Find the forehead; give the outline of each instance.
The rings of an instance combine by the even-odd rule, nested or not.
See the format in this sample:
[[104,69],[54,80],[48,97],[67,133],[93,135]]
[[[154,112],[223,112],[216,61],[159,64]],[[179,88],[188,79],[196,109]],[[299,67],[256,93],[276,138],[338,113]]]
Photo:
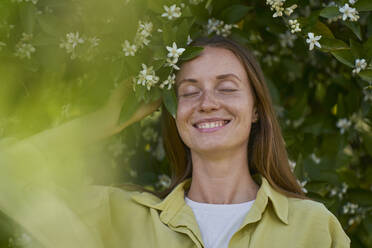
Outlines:
[[231,51],[225,48],[215,47],[210,47],[206,46],[200,55],[192,60],[186,62],[182,65],[180,70],[177,74],[177,82],[185,78],[213,78],[219,75],[232,73],[238,76],[243,79],[246,79],[246,72],[244,67],[240,59]]

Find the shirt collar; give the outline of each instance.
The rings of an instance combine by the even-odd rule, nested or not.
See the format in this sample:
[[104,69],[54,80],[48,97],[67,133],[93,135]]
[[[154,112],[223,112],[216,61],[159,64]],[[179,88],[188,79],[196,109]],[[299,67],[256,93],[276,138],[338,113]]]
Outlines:
[[[167,197],[162,200],[155,196],[149,193],[134,194],[132,197],[135,201],[145,206],[161,211],[160,218],[163,222],[167,224],[173,219],[179,219],[175,216],[180,212],[181,209],[185,210],[187,209],[187,215],[193,213],[188,211],[192,209],[184,208],[186,204],[184,200],[185,190],[189,188],[191,184],[191,178],[188,178],[175,187],[171,193]],[[253,203],[251,211],[253,211],[251,222],[258,221],[261,217],[268,204],[268,200],[270,199],[275,213],[279,220],[288,225],[288,200],[286,196],[273,189],[265,177],[258,173],[252,176],[252,177],[260,186],[254,203]]]

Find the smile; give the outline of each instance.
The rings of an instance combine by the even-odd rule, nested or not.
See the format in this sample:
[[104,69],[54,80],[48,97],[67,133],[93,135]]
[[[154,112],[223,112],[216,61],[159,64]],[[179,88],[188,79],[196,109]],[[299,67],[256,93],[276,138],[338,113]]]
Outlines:
[[221,121],[205,122],[204,122],[192,125],[196,128],[201,132],[213,132],[218,130],[222,128],[227,125],[230,121],[231,120],[219,120]]

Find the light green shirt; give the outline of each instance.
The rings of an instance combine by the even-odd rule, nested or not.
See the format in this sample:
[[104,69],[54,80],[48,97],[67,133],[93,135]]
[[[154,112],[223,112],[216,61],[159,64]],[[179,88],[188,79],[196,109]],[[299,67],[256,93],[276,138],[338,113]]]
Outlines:
[[[143,193],[107,186],[90,186],[70,192],[61,189],[57,189],[33,186],[28,188],[19,181],[9,180],[8,175],[12,175],[14,168],[5,166],[0,173],[0,209],[28,230],[44,247],[57,248],[85,247],[90,248],[102,247],[113,248],[166,247],[179,248],[204,247],[199,228],[192,210],[184,201],[185,191],[190,185],[191,179],[186,180],[180,184],[163,200],[149,193]],[[260,187],[255,201],[239,229],[232,237],[229,244],[230,248],[246,247],[255,248],[276,248],[289,247],[308,248],[350,247],[350,240],[343,230],[335,216],[321,203],[315,201],[289,198],[274,190],[265,178],[257,174],[254,178]],[[3,165],[12,164],[12,158],[27,156],[42,157],[35,148],[26,144],[17,148],[2,158]]]

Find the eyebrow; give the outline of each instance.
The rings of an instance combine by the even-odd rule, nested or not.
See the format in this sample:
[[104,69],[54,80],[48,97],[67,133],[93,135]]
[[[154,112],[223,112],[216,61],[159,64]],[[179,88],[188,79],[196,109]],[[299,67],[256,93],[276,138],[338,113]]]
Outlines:
[[[242,80],[236,75],[232,73],[227,73],[229,74],[223,74],[216,76],[216,79],[225,79],[229,77],[233,77],[239,80],[240,81]],[[199,82],[195,79],[191,78],[187,78],[180,80],[178,83],[178,88],[182,83],[186,82],[190,82],[194,83]]]

